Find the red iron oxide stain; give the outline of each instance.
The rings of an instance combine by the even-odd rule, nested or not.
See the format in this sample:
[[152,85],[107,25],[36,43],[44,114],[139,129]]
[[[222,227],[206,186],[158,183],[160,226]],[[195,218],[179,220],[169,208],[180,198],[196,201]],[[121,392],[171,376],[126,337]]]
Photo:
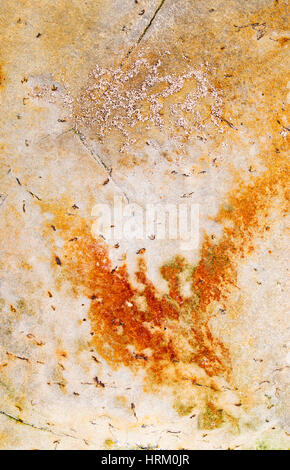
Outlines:
[[3,88],[4,88],[5,82],[5,77],[2,66],[0,63],[0,89]]
[[[205,321],[194,306],[196,302],[196,294],[187,299],[183,298],[175,281],[178,275],[185,267],[181,258],[170,267],[162,267],[161,272],[171,287],[168,296],[160,296],[154,286],[147,277],[145,261],[141,258],[136,276],[143,288],[139,290],[133,288],[129,280],[128,273],[125,265],[113,272],[106,248],[102,246],[88,233],[66,247],[66,270],[71,281],[80,285],[91,299],[90,318],[94,334],[93,343],[99,353],[114,369],[122,364],[134,368],[145,367],[149,375],[159,383],[164,382],[165,378],[164,371],[168,365],[197,363],[211,376],[227,372],[230,366],[228,353],[226,349],[218,340],[214,339]],[[143,297],[147,307],[143,310],[137,306],[136,297]]]
[[[125,265],[113,271],[106,245],[94,239],[87,224],[80,218],[78,226],[72,227],[61,207],[56,213],[51,206],[50,211],[55,214],[54,224],[66,240],[63,251],[59,256],[62,262],[61,266],[55,266],[61,273],[61,277],[70,281],[76,292],[85,294],[91,301],[89,314],[92,331],[92,342],[99,354],[115,369],[124,364],[136,372],[145,368],[147,383],[158,385],[178,383],[183,380],[195,381],[192,370],[198,365],[208,378],[219,376],[229,379],[231,374],[231,364],[229,350],[212,332],[209,323],[218,306],[230,307],[230,294],[237,286],[237,263],[250,254],[254,247],[255,239],[268,230],[267,218],[273,201],[278,198],[281,213],[286,210],[287,164],[281,155],[270,161],[266,171],[247,185],[240,182],[229,196],[225,205],[220,209],[216,220],[224,226],[221,238],[216,242],[209,236],[205,236],[199,263],[192,267],[180,255],[160,268],[161,275],[168,282],[169,295],[161,295],[146,274],[146,263],[141,256],[136,274],[140,287],[133,288]],[[186,297],[182,293],[181,273],[186,273],[191,286],[191,295]]]
[[[280,44],[284,43],[284,7],[275,3],[272,9],[260,10],[258,16],[240,17],[237,12],[232,28],[233,41],[227,41],[227,47],[216,48],[216,39],[220,34],[204,34],[202,42],[198,34],[195,40],[184,28],[184,23],[176,27],[176,41],[171,37],[171,43],[176,45],[177,51],[164,60],[164,69],[184,73],[185,66],[179,63],[180,52],[187,52],[193,64],[200,63],[204,49],[216,52],[210,61],[218,64],[217,70],[211,77],[216,89],[224,92],[222,115],[237,126],[241,126],[241,118],[259,144],[260,158],[266,169],[261,176],[249,175],[251,183],[245,184],[238,176],[237,181],[217,215],[216,221],[223,226],[222,237],[216,241],[206,234],[200,253],[200,260],[196,266],[189,266],[185,259],[179,256],[160,267],[161,276],[168,282],[168,295],[162,295],[147,277],[145,261],[138,254],[139,266],[136,276],[140,287],[135,289],[130,281],[126,264],[113,271],[107,247],[92,237],[89,225],[80,217],[78,226],[71,226],[71,219],[65,215],[68,204],[63,209],[52,205],[48,210],[56,216],[51,222],[66,241],[63,252],[53,253],[52,264],[57,271],[59,280],[69,280],[76,292],[84,293],[90,300],[90,318],[93,336],[92,341],[98,353],[115,369],[125,364],[135,372],[143,368],[148,383],[157,385],[179,383],[185,380],[195,382],[194,375],[198,365],[200,372],[198,382],[206,381],[206,377],[222,376],[228,379],[231,375],[231,362],[228,348],[214,334],[209,323],[219,307],[231,309],[231,294],[237,287],[237,266],[253,251],[256,239],[263,236],[269,229],[268,215],[278,199],[280,217],[286,209],[286,189],[289,169],[286,158],[281,156],[287,152],[287,141],[281,136],[283,112],[269,112],[282,102],[280,90],[285,89],[285,79],[275,74],[277,55],[276,46],[261,55],[259,48],[252,48],[260,33],[255,27],[267,23],[267,33],[272,39],[272,31],[278,30],[283,36],[277,39],[280,53]],[[81,118],[84,112],[95,133],[95,121],[90,119],[90,111],[94,117],[97,99],[91,103],[86,94],[87,102],[79,102],[74,111]],[[248,148],[237,130],[222,121],[232,140]],[[192,289],[190,295],[185,297],[182,288],[185,273]],[[213,145],[218,149],[225,135],[215,133]],[[209,105],[201,100],[201,116],[208,116]],[[265,144],[260,138],[262,127],[264,135],[275,136]],[[144,144],[145,127],[141,124],[140,141],[140,147]],[[147,56],[148,62],[153,63],[158,55],[152,52],[152,57]],[[131,86],[138,91],[138,80],[134,79]],[[248,83],[248,96],[244,96],[244,83]],[[55,255],[61,260],[61,265],[55,265]],[[139,79],[142,85],[144,78],[141,70]],[[177,97],[182,102],[182,91]],[[115,140],[120,148],[120,137]],[[235,29],[234,24],[244,26]],[[50,227],[50,236],[55,236]],[[133,60],[134,52],[127,65]],[[253,60],[247,59],[254,54]],[[240,48],[237,55],[236,47]]]

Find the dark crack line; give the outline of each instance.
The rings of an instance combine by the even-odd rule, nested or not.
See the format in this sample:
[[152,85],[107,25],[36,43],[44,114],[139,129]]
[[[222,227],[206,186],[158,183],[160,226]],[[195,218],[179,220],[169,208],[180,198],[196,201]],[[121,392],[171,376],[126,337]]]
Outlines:
[[98,164],[99,166],[105,170],[110,180],[114,185],[121,193],[124,197],[125,198],[127,203],[129,203],[129,199],[127,195],[118,184],[114,179],[112,176],[112,169],[108,167],[108,166],[101,157],[90,148],[84,135],[78,130],[74,127],[73,129],[72,127],[73,132],[79,137],[80,141],[91,156]]
[[74,127],[72,130],[79,138],[81,142],[84,146],[86,149],[94,159],[107,173],[110,178],[111,176],[111,170],[102,159],[99,155],[92,151],[88,144],[87,143],[86,139],[82,133]]
[[7,413],[1,410],[0,413],[1,414],[14,421],[20,424],[31,427],[35,429],[51,433],[57,435],[61,435],[57,433],[54,433],[51,429],[44,427],[39,427],[33,424],[26,422],[21,419]]
[[149,28],[150,28],[158,13],[164,4],[165,2],[165,0],[162,0],[157,8],[154,13],[150,21],[146,27],[143,32],[138,39],[137,44],[139,44],[147,32]]
[[120,67],[122,67],[124,63],[129,57],[142,40],[153,23],[158,13],[164,4],[166,0],[161,0],[160,4],[159,4],[154,13],[152,17],[147,25],[135,43],[136,44],[133,44],[129,50],[126,55],[121,62]]
[[48,134],[43,137],[41,137],[38,141],[34,142],[37,144],[41,143],[45,140],[51,137],[56,139],[72,131],[73,129],[71,126],[70,128],[65,130],[62,132],[58,134]]
[[24,421],[23,420],[1,410],[0,409],[0,414],[17,423],[20,424],[30,427],[37,430],[50,433],[57,436],[67,437],[78,440],[82,440],[84,439],[69,434],[58,432],[60,433],[52,431],[50,428],[45,427],[37,426],[31,423]]
[[[125,56],[122,60],[119,66],[120,70],[122,68],[125,62],[136,48],[142,40],[143,38],[154,21],[158,13],[164,4],[166,0],[162,0],[161,2],[155,11],[152,17],[147,25],[137,40],[130,48]],[[112,84],[115,80],[113,78],[99,98],[99,100],[103,97],[106,92],[111,88]]]
[[[129,204],[129,199],[127,195],[119,186],[114,180],[111,175],[112,171],[98,154],[97,154],[90,148],[84,135],[75,127],[71,128],[79,138],[81,142],[95,161],[107,172],[109,178],[123,195]],[[122,60],[120,64],[121,69],[125,62],[140,43],[153,23],[158,13],[164,4],[166,0],[161,0],[160,4],[159,4],[149,22],[135,43],[131,47],[124,58]],[[111,87],[111,82],[107,89],[103,94]]]

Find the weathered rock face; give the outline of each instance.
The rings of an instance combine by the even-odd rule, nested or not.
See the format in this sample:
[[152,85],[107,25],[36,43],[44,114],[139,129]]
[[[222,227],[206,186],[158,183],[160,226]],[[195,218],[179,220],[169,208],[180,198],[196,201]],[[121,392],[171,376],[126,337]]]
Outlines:
[[[247,1],[191,0],[103,0],[39,2],[1,2],[0,95],[2,108],[0,132],[1,159],[0,360],[0,447],[6,449],[130,449],[139,448],[192,449],[265,448],[284,449],[289,447],[289,352],[289,328],[287,318],[287,205],[289,109],[288,1],[279,0],[253,0]],[[184,249],[181,240],[144,231],[143,236],[108,235],[115,224],[116,200],[130,216],[129,222],[143,228],[149,204],[160,214],[164,207],[199,206],[199,241]],[[99,209],[105,207],[107,227],[101,227]]]

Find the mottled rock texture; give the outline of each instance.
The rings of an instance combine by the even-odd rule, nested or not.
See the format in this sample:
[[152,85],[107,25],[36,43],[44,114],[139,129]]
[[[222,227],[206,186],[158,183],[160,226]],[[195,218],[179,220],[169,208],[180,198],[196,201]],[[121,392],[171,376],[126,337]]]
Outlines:
[[[289,8],[286,0],[137,0],[17,0],[0,1],[0,97],[1,103],[0,146],[1,152],[0,207],[1,223],[0,256],[0,449],[289,449],[289,332],[287,272],[287,206],[289,119]],[[112,206],[116,195],[126,204],[199,204],[199,247],[183,252],[173,240],[108,240],[91,230],[95,220],[93,208],[97,203]]]

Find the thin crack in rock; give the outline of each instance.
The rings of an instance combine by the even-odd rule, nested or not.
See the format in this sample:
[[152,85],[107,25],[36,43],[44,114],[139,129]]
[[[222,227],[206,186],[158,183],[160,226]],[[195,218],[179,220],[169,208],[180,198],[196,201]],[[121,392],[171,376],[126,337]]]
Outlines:
[[[26,422],[21,419],[7,413],[1,410],[0,409],[0,414],[1,414],[14,421],[20,424],[22,424],[33,428],[36,429],[54,434],[55,435],[61,435],[60,433],[56,433],[51,430],[50,428],[44,427],[40,427],[30,423]],[[72,437],[71,435],[70,437]]]
[[158,13],[164,4],[166,0],[162,0],[156,9],[152,17],[147,25],[141,34],[138,38],[135,44],[133,44],[129,50],[126,55],[122,60],[120,66],[121,67],[122,67],[131,54],[140,43],[153,23]]
[[95,153],[89,146],[86,139],[80,131],[75,128],[72,128],[73,132],[79,137],[80,141],[94,160],[104,169],[108,175],[109,178],[115,186],[122,194],[126,200],[127,203],[129,203],[129,199],[127,195],[117,183],[111,175],[112,171],[98,154]]
[[3,193],[1,194],[0,195],[0,207],[3,205],[7,197],[7,195]]
[[26,422],[21,419],[9,414],[2,410],[0,410],[0,414],[1,414],[11,420],[20,424],[31,427],[31,428],[50,433],[57,436],[67,437],[78,440],[82,440],[84,439],[65,433],[60,433],[52,431],[51,429],[47,427],[37,426],[31,423]]
[[[86,139],[78,129],[74,126],[73,130],[78,136],[80,140],[89,152],[94,159],[103,167],[104,167],[109,177],[116,186],[122,193],[128,203],[129,203],[129,199],[125,192],[121,189],[111,176],[111,170],[101,158],[101,157],[93,152],[89,147],[87,143]],[[140,43],[147,32],[153,23],[158,13],[164,4],[166,0],[162,0],[156,9],[152,17],[147,25],[141,34],[138,38],[136,42],[129,50],[126,55],[122,60],[119,67],[122,68],[122,67],[131,54]],[[109,89],[114,80],[108,85]]]

